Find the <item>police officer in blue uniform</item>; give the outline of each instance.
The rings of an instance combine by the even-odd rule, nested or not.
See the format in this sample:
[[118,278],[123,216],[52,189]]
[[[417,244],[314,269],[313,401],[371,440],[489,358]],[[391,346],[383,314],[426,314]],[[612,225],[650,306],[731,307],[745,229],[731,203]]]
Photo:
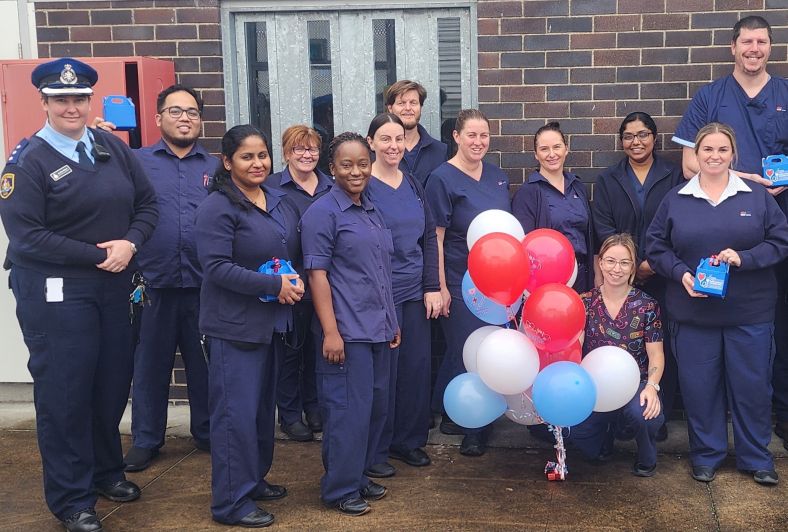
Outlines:
[[442,306],[440,290],[435,222],[426,200],[422,186],[411,174],[399,168],[405,149],[405,130],[402,121],[392,113],[381,113],[371,121],[367,135],[367,140],[375,154],[370,183],[366,192],[392,233],[395,251],[392,257],[392,285],[395,307],[403,338],[402,346],[391,351],[390,387],[388,421],[373,464],[366,472],[367,476],[386,477],[395,473],[394,467],[386,461],[389,456],[415,467],[430,465],[430,458],[423,449],[427,442],[430,418],[430,318],[439,318]]
[[164,443],[170,382],[176,349],[180,351],[185,366],[191,421],[191,432],[195,446],[203,450],[209,450],[207,365],[200,346],[198,322],[201,275],[194,242],[193,229],[195,211],[208,194],[208,182],[220,162],[197,142],[201,127],[202,102],[195,91],[185,86],[173,85],[158,94],[156,122],[160,129],[161,139],[154,144],[134,151],[156,190],[160,217],[152,237],[136,258],[146,281],[150,304],[146,309],[141,322],[140,339],[135,355],[132,395],[132,446],[124,458],[127,472],[146,469]]
[[371,176],[370,149],[363,137],[354,133],[342,133],[331,142],[328,151],[330,169],[336,181],[329,192],[314,203],[302,217],[301,225],[304,266],[308,273],[316,314],[316,358],[318,395],[324,421],[322,451],[325,473],[321,480],[321,498],[326,505],[346,514],[355,516],[367,513],[371,508],[367,501],[380,499],[386,495],[386,488],[368,479],[364,472],[372,465],[386,422],[389,392],[390,350],[399,347],[400,338],[392,294],[391,255],[394,251],[391,234],[378,211],[364,193]]
[[260,266],[272,260],[287,261],[299,256],[300,245],[297,233],[298,215],[279,190],[262,185],[271,169],[269,143],[258,129],[248,124],[231,128],[222,138],[222,165],[214,177],[211,193],[198,209],[195,223],[197,251],[203,274],[201,290],[200,329],[209,339],[209,394],[212,477],[212,516],[216,522],[251,528],[265,527],[274,522],[273,515],[257,506],[255,501],[277,500],[287,495],[286,487],[267,483],[265,478],[271,467],[274,443],[276,362],[284,345],[283,334],[292,328],[292,305],[302,298],[304,287],[297,274],[258,272]]
[[142,168],[127,146],[110,134],[85,127],[94,85],[99,77],[92,67],[75,59],[63,58],[39,65],[32,73],[32,84],[40,91],[47,122],[39,132],[17,145],[3,172],[0,187],[0,215],[10,241],[5,266],[10,269],[11,286],[17,302],[17,315],[30,356],[28,366],[34,382],[38,442],[43,464],[45,498],[50,509],[68,530],[83,532],[103,530],[95,511],[97,494],[114,501],[129,502],[141,496],[138,486],[126,480],[118,425],[126,405],[130,386],[139,309],[129,305],[136,265],[133,257],[151,235],[158,219],[154,191]]
[[[474,218],[482,212],[491,209],[498,209],[510,212],[509,187],[508,178],[500,168],[483,160],[489,148],[490,135],[488,119],[479,111],[474,109],[460,110],[453,135],[458,145],[457,155],[434,170],[427,181],[426,196],[436,220],[439,258],[439,273],[442,301],[442,326],[447,346],[436,380],[433,392],[432,406],[435,411],[443,409],[443,394],[448,383],[465,370],[462,358],[462,350],[467,337],[475,330],[487,324],[474,316],[463,302],[461,286],[468,263],[467,229]],[[465,434],[460,450],[465,456],[479,456],[485,453],[490,428],[470,429],[459,427],[444,414],[439,430],[446,434]]]
[[[303,299],[294,306],[294,327],[288,339],[283,359],[279,368],[279,380],[277,386],[277,408],[281,429],[291,439],[298,441],[312,441],[314,432],[322,432],[322,419],[318,404],[315,378],[315,350],[311,328],[314,312],[311,295],[307,284]],[[295,125],[286,129],[282,136],[282,150],[286,165],[283,170],[268,177],[265,183],[284,192],[287,200],[297,209],[300,217],[315,200],[327,193],[333,183],[332,179],[317,168],[321,147],[321,136],[317,131],[304,125]],[[299,257],[294,265],[297,272],[302,270],[302,262]],[[306,420],[305,425],[302,412]]]
[[[772,31],[768,22],[760,16],[746,16],[734,25],[731,48],[735,63],[732,73],[700,89],[693,98],[678,127],[672,140],[683,147],[682,162],[685,177],[689,179],[697,174],[699,167],[694,151],[694,137],[705,124],[718,121],[731,125],[735,133],[739,156],[732,167],[739,176],[769,186],[769,182],[762,178],[762,158],[771,155],[788,155],[788,80],[766,70],[772,47]],[[777,347],[773,371],[774,396],[773,403],[776,419],[775,433],[784,440],[784,445],[788,450],[788,263],[778,266],[779,295],[775,323],[775,339]],[[774,187],[769,190],[776,198],[784,213],[788,213],[788,194],[782,193],[785,187]]]

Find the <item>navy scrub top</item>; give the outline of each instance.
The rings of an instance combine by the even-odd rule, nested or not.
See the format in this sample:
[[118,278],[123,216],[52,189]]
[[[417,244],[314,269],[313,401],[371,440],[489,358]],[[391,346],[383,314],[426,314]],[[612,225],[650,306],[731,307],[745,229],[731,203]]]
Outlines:
[[[326,270],[331,289],[333,308],[340,335],[345,342],[387,342],[392,340],[398,327],[392,294],[391,265],[393,245],[391,232],[386,226],[381,214],[363,193],[361,197],[361,205],[355,205],[344,190],[335,184],[326,195],[315,201],[302,217],[300,225],[305,270]],[[319,320],[314,320],[312,325],[319,326]]]
[[424,205],[407,176],[403,175],[401,184],[395,189],[373,176],[370,181],[366,191],[367,195],[382,215],[386,225],[391,230],[394,246],[394,252],[392,256],[392,287],[394,303],[398,305],[406,301],[418,300],[422,298],[423,252],[419,242],[424,234],[426,220]]
[[468,227],[474,218],[481,212],[492,209],[499,209],[511,213],[508,178],[502,170],[493,164],[483,162],[481,178],[477,181],[447,161],[434,170],[427,181],[426,196],[435,217],[437,227],[445,227],[443,247],[444,265],[447,287],[456,291],[460,289],[463,277],[466,271],[469,252],[466,239]]

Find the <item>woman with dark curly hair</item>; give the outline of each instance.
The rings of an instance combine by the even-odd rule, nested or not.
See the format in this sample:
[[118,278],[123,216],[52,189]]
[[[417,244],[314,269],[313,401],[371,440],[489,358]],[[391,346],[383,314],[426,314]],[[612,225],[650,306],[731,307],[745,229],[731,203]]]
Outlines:
[[303,283],[296,274],[260,273],[257,268],[271,260],[294,260],[301,251],[297,233],[298,213],[290,203],[282,201],[285,193],[263,185],[271,167],[269,144],[263,133],[250,124],[231,128],[222,139],[222,161],[212,184],[212,192],[198,209],[196,217],[196,244],[204,278],[201,290],[200,331],[210,340],[209,383],[210,432],[212,469],[212,516],[217,522],[246,527],[263,527],[273,523],[273,515],[258,507],[255,501],[280,499],[288,493],[284,486],[269,484],[265,479],[273,458],[276,375],[276,358],[283,348],[283,336],[292,326],[292,307],[304,294]]
[[392,294],[391,258],[394,250],[392,236],[380,213],[364,193],[370,179],[372,164],[368,143],[360,135],[346,132],[336,137],[328,148],[329,168],[336,182],[328,193],[316,201],[303,215],[301,225],[304,260],[320,329],[315,340],[318,396],[324,422],[322,452],[325,474],[321,480],[321,496],[324,504],[348,515],[362,515],[370,510],[367,500],[377,500],[385,496],[386,488],[368,479],[364,472],[372,465],[386,422],[389,392],[390,350],[399,347],[400,336]]

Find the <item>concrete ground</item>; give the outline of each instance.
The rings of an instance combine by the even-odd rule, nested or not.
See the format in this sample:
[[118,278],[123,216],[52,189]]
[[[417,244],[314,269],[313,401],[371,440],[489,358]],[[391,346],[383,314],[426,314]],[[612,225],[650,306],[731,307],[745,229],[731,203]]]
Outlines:
[[[427,449],[434,463],[426,468],[413,468],[396,461],[397,476],[380,481],[390,489],[385,499],[373,503],[373,512],[355,519],[323,508],[319,500],[319,479],[322,473],[319,442],[297,443],[278,437],[273,468],[267,479],[288,486],[289,496],[264,506],[276,516],[275,528],[286,530],[512,530],[788,531],[788,454],[775,436],[770,444],[783,478],[778,487],[758,487],[748,475],[736,471],[734,459],[729,457],[712,484],[697,483],[689,476],[685,423],[671,420],[669,440],[661,444],[657,475],[652,478],[637,478],[628,473],[634,458],[633,442],[617,442],[617,452],[612,462],[602,466],[586,464],[571,448],[566,452],[570,473],[565,482],[547,482],[543,473],[545,462],[554,459],[552,448],[531,438],[524,427],[499,419],[489,452],[482,458],[467,458],[459,454],[459,437],[446,436],[433,429]],[[188,438],[188,406],[171,407],[167,442],[158,460],[146,471],[127,475],[144,489],[141,499],[133,503],[119,504],[101,500],[97,508],[107,531],[158,530],[221,531],[237,529],[213,523],[210,517],[210,455],[194,449]],[[40,459],[36,444],[34,414],[31,403],[0,403],[0,530],[50,531],[63,530],[47,509],[43,499]],[[125,449],[129,444],[129,408],[122,425]]]

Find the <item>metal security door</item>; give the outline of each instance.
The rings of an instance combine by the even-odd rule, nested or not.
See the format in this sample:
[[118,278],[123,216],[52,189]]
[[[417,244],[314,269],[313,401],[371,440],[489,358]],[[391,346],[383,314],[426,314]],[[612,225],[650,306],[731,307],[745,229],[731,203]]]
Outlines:
[[321,134],[325,143],[338,133],[348,130],[364,134],[372,117],[383,110],[382,92],[386,87],[398,79],[413,79],[423,84],[429,93],[420,122],[436,139],[441,137],[441,124],[454,117],[459,109],[477,103],[472,83],[475,78],[476,66],[472,46],[469,10],[465,8],[430,9],[299,11],[260,13],[240,13],[235,15],[231,46],[235,48],[236,69],[226,69],[228,122],[255,124],[272,137],[275,170],[282,166],[279,140],[284,129],[294,124],[312,124]]

